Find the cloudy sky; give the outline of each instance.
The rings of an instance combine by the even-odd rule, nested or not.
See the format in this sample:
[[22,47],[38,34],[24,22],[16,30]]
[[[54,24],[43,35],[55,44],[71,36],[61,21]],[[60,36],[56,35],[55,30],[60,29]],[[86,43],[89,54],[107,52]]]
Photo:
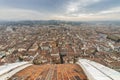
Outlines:
[[87,21],[104,20],[120,20],[120,0],[0,0],[0,20],[59,20],[80,21]]

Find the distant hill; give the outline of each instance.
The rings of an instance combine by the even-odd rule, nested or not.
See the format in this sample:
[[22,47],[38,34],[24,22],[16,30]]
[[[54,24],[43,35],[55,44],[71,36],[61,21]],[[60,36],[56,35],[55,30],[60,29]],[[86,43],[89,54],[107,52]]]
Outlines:
[[76,25],[80,25],[82,23],[80,22],[67,21],[53,20],[36,20],[34,21],[1,21],[0,24],[3,25],[32,25],[36,24],[43,25],[53,25],[66,24]]
[[68,21],[54,20],[32,20],[34,21],[30,20],[26,20],[24,21],[0,21],[0,25],[7,25],[5,26],[14,25],[12,26],[17,25],[30,25],[28,26],[32,25],[31,26],[35,24],[42,25],[53,25],[66,24],[74,25],[87,24],[92,24],[97,25],[95,24],[109,25],[119,25],[120,27],[120,21],[83,21],[85,22],[77,21]]

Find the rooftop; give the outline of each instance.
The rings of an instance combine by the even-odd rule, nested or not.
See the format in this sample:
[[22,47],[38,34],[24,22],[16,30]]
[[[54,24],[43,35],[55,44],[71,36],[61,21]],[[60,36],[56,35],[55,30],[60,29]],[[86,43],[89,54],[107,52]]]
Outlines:
[[82,69],[79,65],[75,64],[56,64],[58,65],[54,64],[48,64],[46,65],[40,65],[42,66],[37,65],[33,65],[28,67],[24,69],[12,76],[9,80],[49,80],[47,79],[52,80],[88,80]]

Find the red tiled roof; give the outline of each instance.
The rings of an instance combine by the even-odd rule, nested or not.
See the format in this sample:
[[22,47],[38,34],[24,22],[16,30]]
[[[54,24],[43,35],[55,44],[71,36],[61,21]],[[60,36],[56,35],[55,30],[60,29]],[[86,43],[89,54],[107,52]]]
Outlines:
[[21,79],[26,80],[88,80],[81,67],[77,65],[73,64],[56,64],[58,65],[54,64],[48,64],[44,65],[39,65],[41,66],[37,65],[33,65],[24,69],[21,71],[17,73],[8,80],[12,80],[16,78],[18,80],[23,80]]

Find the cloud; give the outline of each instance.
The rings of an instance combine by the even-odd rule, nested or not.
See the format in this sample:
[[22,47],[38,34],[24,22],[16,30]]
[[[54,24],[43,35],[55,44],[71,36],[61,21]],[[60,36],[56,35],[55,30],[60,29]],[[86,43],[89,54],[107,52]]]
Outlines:
[[55,18],[57,19],[66,20],[70,20],[83,21],[90,21],[94,20],[92,21],[103,20],[120,20],[120,16],[119,18],[120,14],[120,7],[116,7],[106,10],[101,11],[94,13],[90,12],[92,13],[76,13],[78,14],[74,13],[69,15],[56,15]]
[[18,8],[23,9],[34,10],[43,12],[48,13],[58,13],[63,11],[64,10],[64,6],[70,1],[68,0],[0,0],[0,7],[7,7]]
[[[120,20],[120,9],[119,5],[118,7],[115,6],[110,6],[110,8],[108,7],[104,9],[99,10],[97,10],[97,7],[96,5],[92,10],[88,7],[92,5],[98,4],[100,5],[104,3],[104,2],[109,4],[111,5],[111,3],[108,3],[108,0],[79,0],[73,1],[75,0],[69,0],[71,1],[67,4],[69,5],[66,5],[66,10],[63,14],[57,15],[55,15],[56,20],[57,19],[66,20],[74,20],[79,21],[77,20],[83,21],[88,20],[86,21],[93,20]],[[111,0],[109,1],[113,2]],[[99,9],[99,6],[98,8]]]
[[92,12],[96,12],[94,13],[101,11],[110,9],[114,7],[120,7],[120,0],[100,0],[100,1],[94,4],[86,6],[85,8],[89,11]]
[[113,20],[117,19],[116,20],[120,19],[120,0],[0,0],[0,20],[46,20],[50,19],[61,20],[77,20],[75,21],[82,20]]
[[84,12],[85,11],[85,7],[89,5],[90,5],[100,2],[100,0],[75,0],[77,1],[71,0],[67,6],[66,12],[67,14],[74,13],[79,11]]
[[100,14],[112,14],[119,13],[120,15],[120,7],[116,7],[106,10],[100,12]]
[[39,12],[39,11],[30,10],[26,9],[12,8],[0,8],[0,20],[47,20],[51,19],[58,20],[71,20],[80,21],[84,21],[88,20],[86,21],[95,20],[120,20],[120,7],[116,7],[106,10],[101,11],[94,13],[90,12],[92,13],[74,13],[67,15],[69,14],[51,14],[47,13],[49,14]]
[[[48,16],[45,16],[45,14],[41,13],[37,11],[29,10],[28,9],[19,9],[19,8],[0,8],[0,18],[1,20],[40,20],[40,19],[48,19],[49,17]],[[46,14],[46,15],[48,15]]]

